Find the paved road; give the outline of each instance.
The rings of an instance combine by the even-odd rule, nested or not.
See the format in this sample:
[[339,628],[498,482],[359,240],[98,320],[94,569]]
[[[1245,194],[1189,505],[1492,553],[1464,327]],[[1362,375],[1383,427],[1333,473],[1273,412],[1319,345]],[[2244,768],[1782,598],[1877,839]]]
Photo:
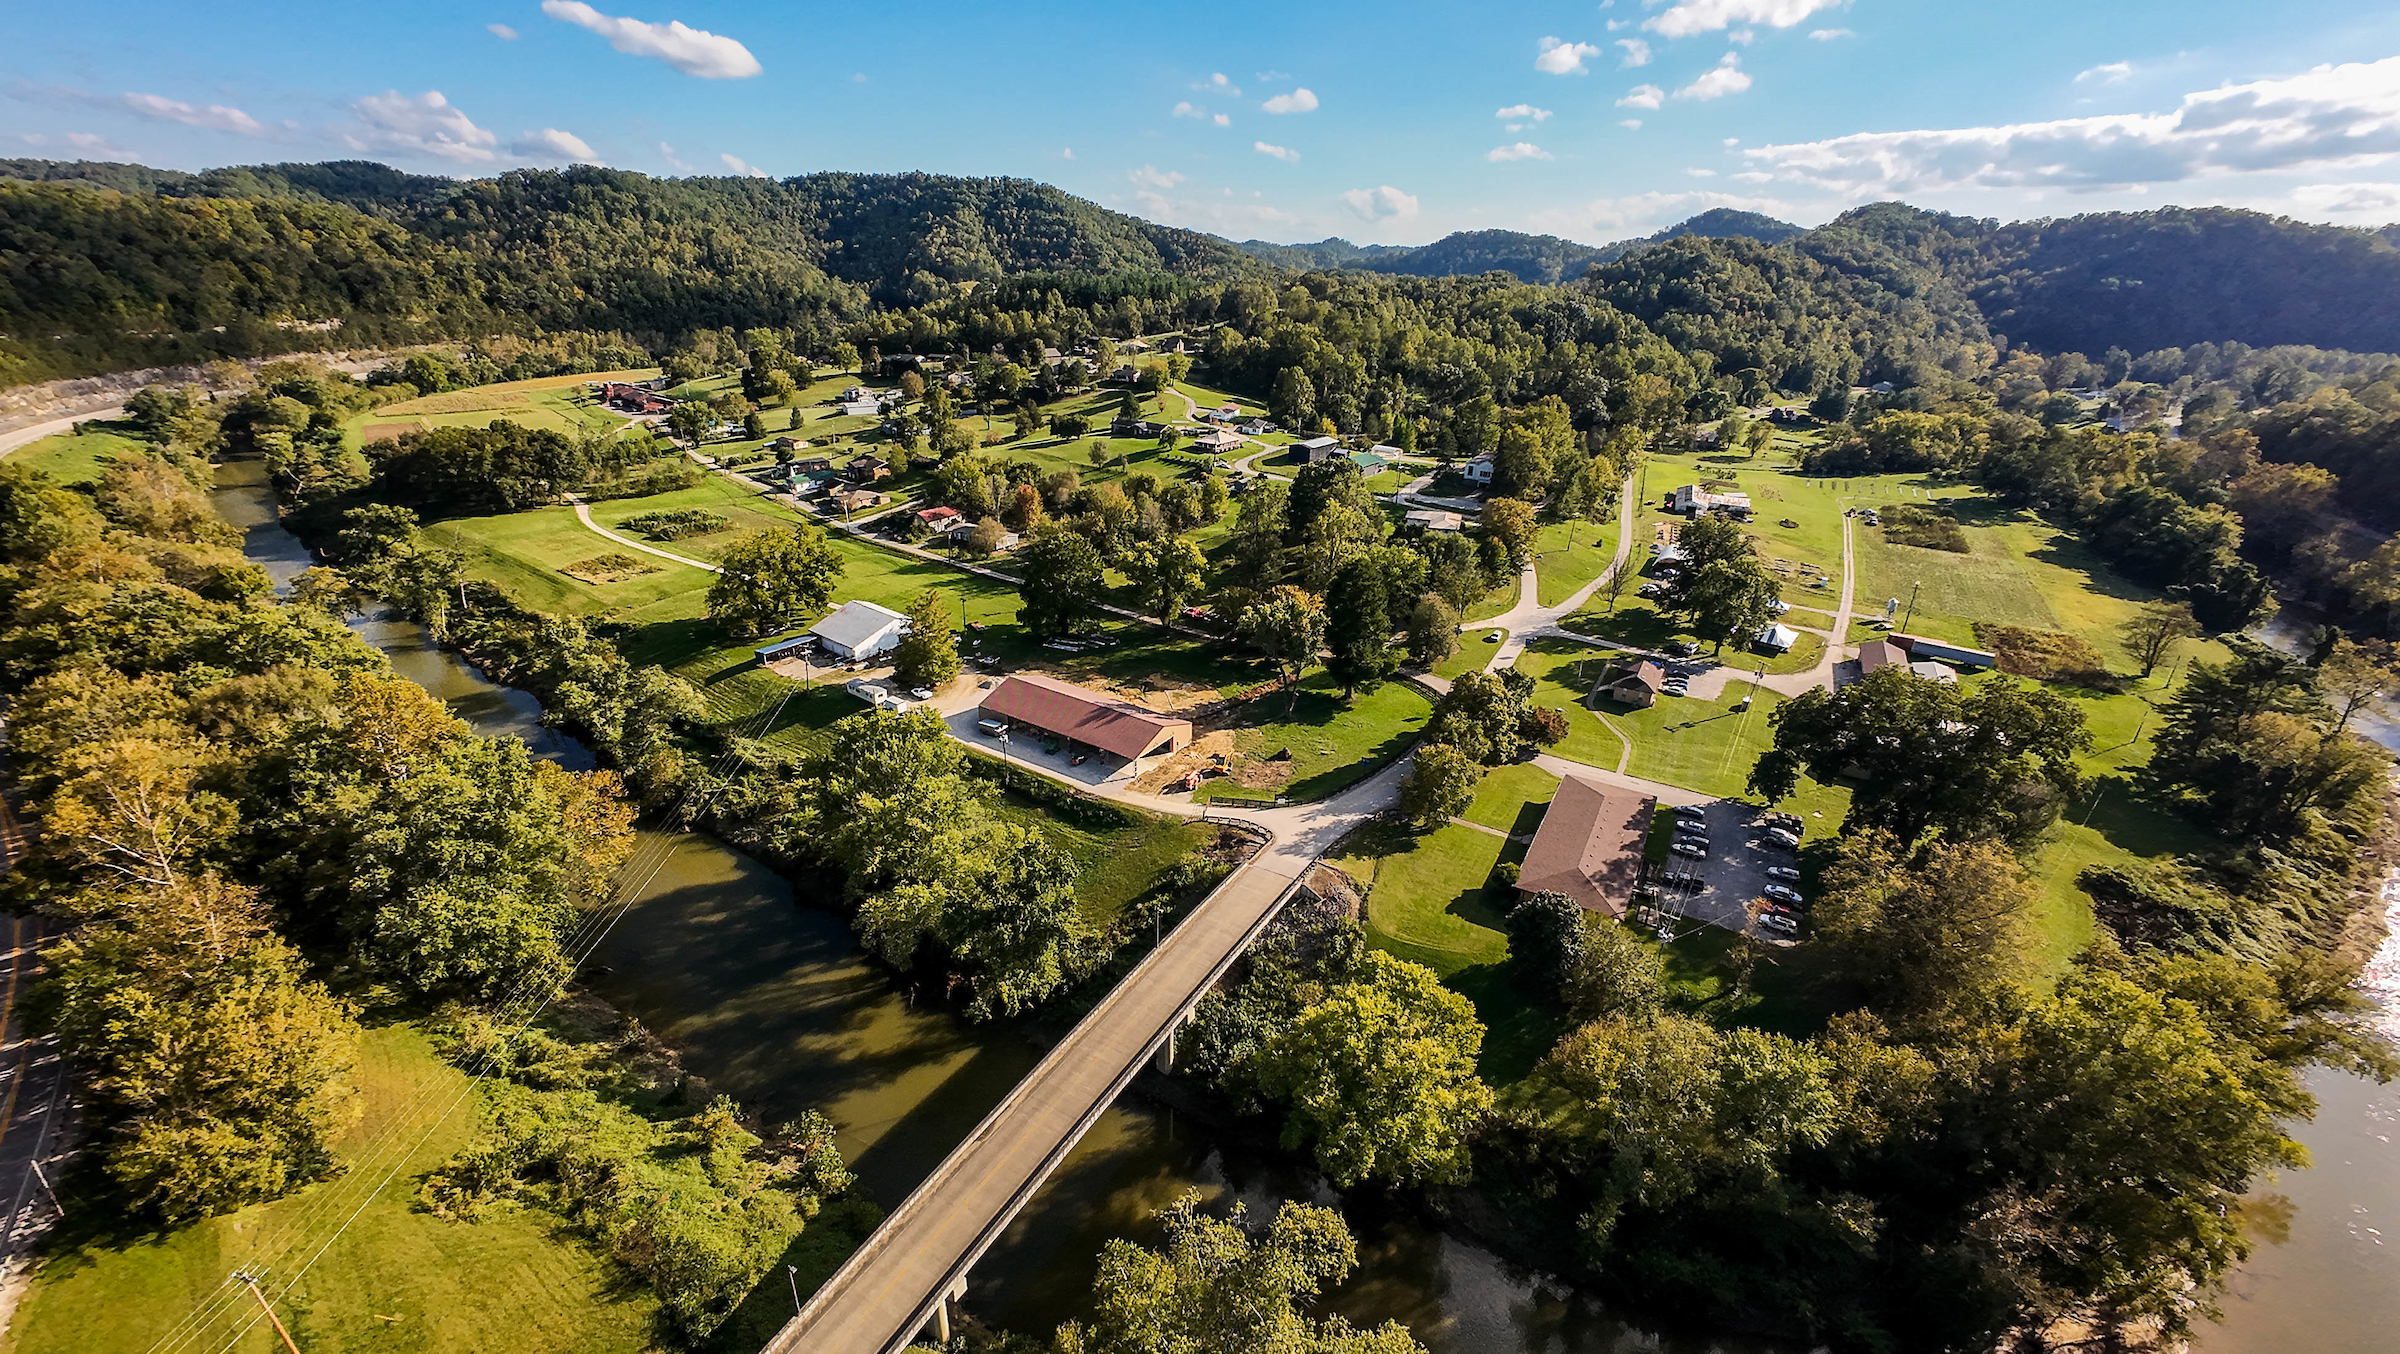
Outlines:
[[1218,887],[1041,1062],[766,1347],[767,1354],[882,1354],[905,1347],[1076,1141],[1274,915],[1313,860],[1363,819],[1396,801],[1407,762],[1403,760],[1325,803],[1254,812],[1211,812],[1211,817],[1238,818],[1275,834],[1272,843]]
[[92,410],[67,417],[49,420],[0,434],[0,458],[28,444],[56,435],[71,432],[75,424],[91,420],[109,421],[121,418],[125,412],[121,404]]
[[[13,1280],[22,1260],[59,1216],[50,1183],[73,1140],[74,1111],[66,1068],[54,1037],[30,1038],[20,1000],[40,972],[39,947],[48,935],[46,925],[38,918],[15,917],[9,920],[1,962],[7,970],[0,982],[0,1206],[8,1210],[0,1220],[0,1271],[13,1281],[0,1285],[0,1327],[20,1290]],[[12,867],[28,846],[25,829],[5,799],[0,797],[0,872]]]

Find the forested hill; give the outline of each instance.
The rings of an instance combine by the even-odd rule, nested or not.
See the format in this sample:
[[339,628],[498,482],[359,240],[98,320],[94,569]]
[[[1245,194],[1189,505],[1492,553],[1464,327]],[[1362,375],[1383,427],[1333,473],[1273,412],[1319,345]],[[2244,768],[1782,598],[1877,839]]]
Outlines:
[[820,334],[876,305],[921,305],[967,284],[1027,273],[1164,274],[1231,280],[1265,268],[1219,238],[1140,221],[1031,181],[908,174],[672,179],[587,167],[460,181],[407,174],[365,162],[232,168],[195,175],[124,165],[0,161],[0,384],[138,365],[264,353],[323,342],[304,327],[339,319],[340,343],[356,345],[527,328],[613,330],[656,344],[700,328],[770,326]]
[[1277,266],[1302,271],[1348,268],[1425,277],[1468,276],[1502,270],[1529,284],[1550,285],[1576,280],[1593,264],[1612,261],[1641,246],[1689,234],[1713,238],[1748,237],[1772,244],[1799,234],[1803,228],[1755,213],[1719,208],[1698,215],[1646,237],[1592,246],[1555,236],[1494,229],[1455,233],[1419,247],[1359,246],[1336,236],[1314,244],[1282,245],[1260,240],[1244,241],[1238,246],[1243,252]]
[[1975,303],[1995,332],[2036,351],[2101,353],[2113,347],[2136,353],[2206,342],[2238,341],[2257,347],[2291,344],[2364,352],[2400,352],[2400,255],[2388,227],[2381,233],[2306,223],[2246,210],[2172,207],[2137,213],[2106,213],[2004,225],[1886,203],[1853,210],[1813,234],[1846,233],[1871,239],[1957,288]]

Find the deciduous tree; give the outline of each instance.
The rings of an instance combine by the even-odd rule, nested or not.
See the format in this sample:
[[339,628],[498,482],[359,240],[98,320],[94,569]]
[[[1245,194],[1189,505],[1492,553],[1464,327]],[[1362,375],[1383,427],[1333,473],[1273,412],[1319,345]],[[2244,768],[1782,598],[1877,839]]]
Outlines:
[[1419,831],[1430,831],[1446,824],[1470,805],[1484,774],[1483,767],[1457,749],[1445,744],[1420,746],[1400,790],[1400,810],[1404,818]]
[[802,522],[784,530],[762,529],[734,541],[721,556],[719,573],[709,589],[706,603],[709,617],[737,634],[759,635],[788,627],[799,618],[825,609],[846,566],[833,549],[821,528]]

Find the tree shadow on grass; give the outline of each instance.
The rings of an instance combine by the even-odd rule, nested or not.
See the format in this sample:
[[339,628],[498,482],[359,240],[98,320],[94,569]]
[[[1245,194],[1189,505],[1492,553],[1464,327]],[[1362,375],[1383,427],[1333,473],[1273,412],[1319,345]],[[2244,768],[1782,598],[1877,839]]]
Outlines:
[[1476,965],[1453,972],[1444,982],[1447,987],[1470,1000],[1486,1030],[1477,1068],[1480,1078],[1498,1087],[1522,1080],[1573,1025],[1564,1013],[1535,1004],[1518,988],[1512,966],[1504,961]]

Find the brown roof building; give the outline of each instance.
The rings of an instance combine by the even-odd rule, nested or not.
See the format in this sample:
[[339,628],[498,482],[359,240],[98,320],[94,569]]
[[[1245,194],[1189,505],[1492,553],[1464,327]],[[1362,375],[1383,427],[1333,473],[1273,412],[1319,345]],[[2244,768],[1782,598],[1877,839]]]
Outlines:
[[1595,694],[1638,708],[1650,708],[1656,701],[1665,681],[1664,669],[1659,663],[1647,660],[1628,664],[1612,664],[1597,683]]
[[1860,647],[1858,662],[1861,676],[1870,674],[1884,667],[1896,664],[1907,665],[1911,660],[1906,650],[1890,639],[1878,638],[1867,642]]
[[1656,811],[1654,797],[1573,777],[1563,779],[1522,864],[1516,887],[1521,894],[1556,892],[1572,898],[1583,908],[1623,916],[1641,876],[1644,847]]
[[1131,761],[1176,750],[1191,741],[1193,730],[1190,721],[1153,712],[1073,684],[1037,674],[1017,674],[1009,677],[982,702],[980,713],[1051,733]]

